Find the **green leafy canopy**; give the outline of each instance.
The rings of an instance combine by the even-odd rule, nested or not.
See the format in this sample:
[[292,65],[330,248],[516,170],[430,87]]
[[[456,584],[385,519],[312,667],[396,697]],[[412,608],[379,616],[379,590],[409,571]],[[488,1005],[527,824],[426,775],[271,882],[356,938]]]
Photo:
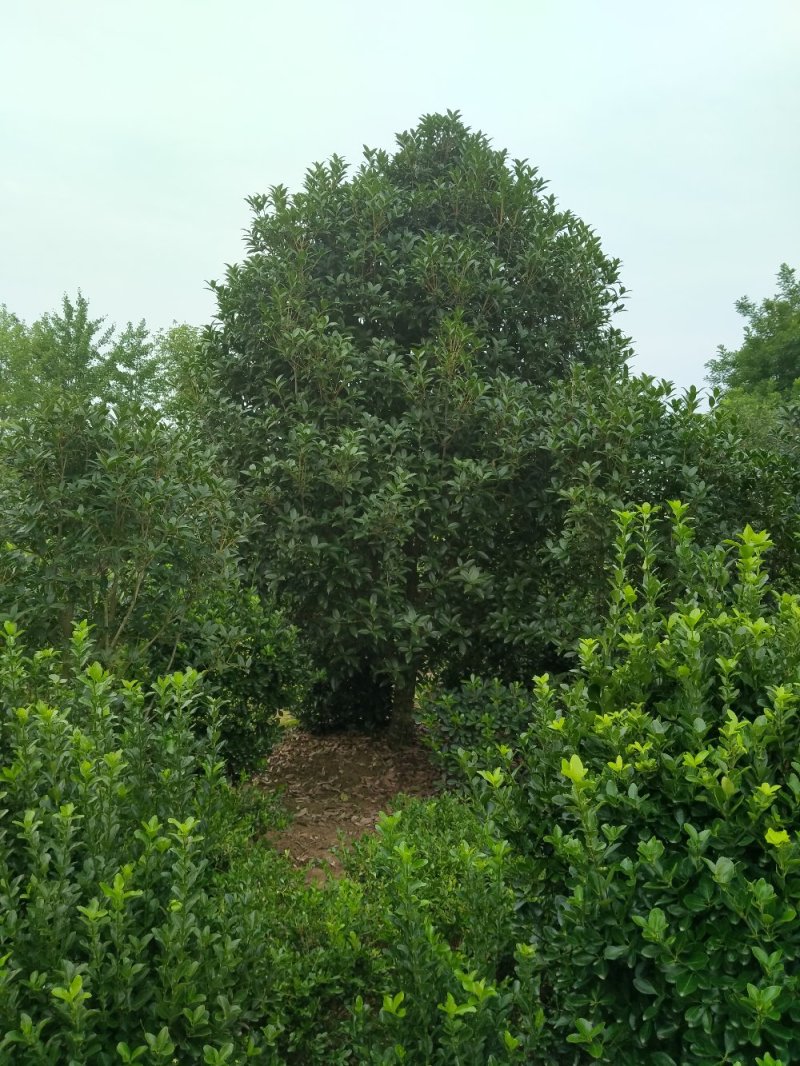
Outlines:
[[720,345],[718,356],[707,364],[710,382],[729,390],[754,390],[763,395],[778,393],[786,397],[790,396],[800,375],[800,283],[795,270],[784,262],[778,271],[778,290],[775,296],[764,300],[759,304],[744,296],[736,302],[736,310],[746,321],[743,343],[739,349],[730,350]]
[[531,435],[533,393],[579,364],[617,369],[625,360],[626,340],[610,322],[622,300],[617,261],[606,258],[592,229],[557,204],[534,168],[492,147],[485,135],[468,130],[457,113],[425,116],[416,128],[398,135],[395,154],[365,148],[363,163],[351,174],[340,156],[309,168],[302,190],[292,195],[282,185],[249,200],[253,213],[246,259],[217,284],[218,322],[205,336],[205,370],[210,372],[208,421],[259,503],[265,531],[253,554],[264,586],[280,594],[328,668],[329,688],[322,695],[321,719],[339,721],[377,703],[383,715],[392,689],[396,711],[409,704],[417,674],[462,650],[493,594],[492,572],[515,526],[541,535],[524,501],[538,487],[538,465]]

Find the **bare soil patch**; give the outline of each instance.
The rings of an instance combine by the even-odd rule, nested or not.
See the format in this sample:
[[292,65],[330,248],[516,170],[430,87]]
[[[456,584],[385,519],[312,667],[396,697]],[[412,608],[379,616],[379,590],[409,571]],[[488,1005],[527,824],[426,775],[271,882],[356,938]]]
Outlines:
[[438,791],[441,776],[431,763],[428,753],[418,742],[399,748],[378,737],[368,737],[352,733],[315,736],[297,727],[289,727],[271,755],[265,770],[256,780],[261,788],[279,792],[292,821],[286,830],[269,834],[275,848],[287,854],[295,866],[306,868],[308,881],[321,881],[340,872],[340,865],[332,850],[342,839],[353,840],[373,829],[379,813],[390,810],[398,794],[426,797]]

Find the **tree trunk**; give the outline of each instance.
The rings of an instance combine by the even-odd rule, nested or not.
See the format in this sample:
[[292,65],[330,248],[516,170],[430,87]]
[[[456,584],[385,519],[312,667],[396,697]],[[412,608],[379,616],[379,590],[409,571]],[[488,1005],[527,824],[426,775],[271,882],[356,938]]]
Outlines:
[[[393,696],[392,715],[389,727],[389,736],[392,742],[398,745],[409,744],[413,738],[415,730],[414,713],[416,684],[419,668],[419,659],[415,655],[413,660],[408,666],[408,670],[395,682]],[[404,544],[404,554],[406,565],[406,603],[416,611],[419,599],[418,564],[422,546],[420,540],[415,534]]]
[[413,668],[408,677],[397,683],[394,689],[391,720],[389,725],[388,734],[391,743],[401,746],[411,743],[415,732],[415,722],[414,717],[416,682],[417,670]]

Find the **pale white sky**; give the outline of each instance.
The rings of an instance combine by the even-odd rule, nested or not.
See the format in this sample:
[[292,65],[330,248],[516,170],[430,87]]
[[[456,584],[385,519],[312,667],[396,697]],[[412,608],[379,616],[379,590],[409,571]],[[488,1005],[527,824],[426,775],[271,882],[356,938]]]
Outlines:
[[401,5],[362,0],[216,0],[0,0],[0,301],[28,321],[58,304],[62,293],[82,288],[95,312],[121,324],[144,317],[155,328],[176,320],[202,324],[214,313],[206,283],[243,255],[242,232],[249,219],[244,197],[279,182],[297,187],[308,164],[337,152],[357,163],[362,145],[391,147],[395,131],[411,127],[423,113],[454,108],[501,147],[537,165],[558,199],[596,228],[606,252],[623,260],[623,282],[632,290],[620,325],[634,337],[638,368],[684,385],[699,383],[718,343],[738,344],[742,324],[732,305],[743,293],[758,299],[773,293],[780,262],[800,265],[800,0],[458,0],[409,0]]

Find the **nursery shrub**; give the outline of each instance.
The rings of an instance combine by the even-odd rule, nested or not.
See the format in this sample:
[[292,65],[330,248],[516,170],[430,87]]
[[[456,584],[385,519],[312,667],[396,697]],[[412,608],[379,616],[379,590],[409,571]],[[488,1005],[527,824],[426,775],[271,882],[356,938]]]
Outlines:
[[[315,677],[296,628],[288,623],[282,612],[271,606],[253,589],[247,589],[235,576],[229,585],[215,588],[194,607],[181,626],[181,639],[176,648],[161,649],[161,661],[190,665],[203,673],[203,690],[220,699],[223,712],[220,730],[227,773],[235,775],[257,769],[272,749],[280,733],[278,718],[281,711],[297,711],[306,704],[308,692]],[[156,666],[160,665],[158,654],[149,658]]]
[[459,749],[481,752],[488,750],[493,752],[498,744],[515,742],[527,725],[530,714],[530,699],[527,687],[519,682],[503,683],[497,678],[489,680],[473,676],[463,681],[456,690],[432,687],[421,693],[418,708],[418,718],[424,729],[424,735],[435,759],[444,765],[456,779],[460,776],[458,754]]
[[443,1066],[489,1066],[526,1061],[526,1051],[534,1048],[541,1020],[534,1009],[528,1010],[522,1024],[533,1029],[528,1035],[518,1025],[521,1003],[537,993],[526,945],[514,945],[514,897],[509,882],[514,867],[504,842],[493,839],[490,830],[464,804],[454,799],[414,803],[378,821],[378,836],[364,843],[346,863],[365,888],[365,905],[373,911],[382,908],[382,919],[374,915],[370,929],[381,932],[378,942],[382,966],[352,1008],[347,1035],[357,1062],[374,1064],[415,1063]]
[[[544,643],[572,658],[578,639],[595,633],[602,627],[607,599],[607,572],[614,559],[612,509],[624,509],[628,500],[658,502],[677,497],[691,506],[697,545],[710,549],[746,520],[757,528],[769,529],[774,545],[771,556],[771,580],[791,592],[800,574],[800,466],[789,428],[773,435],[767,447],[755,447],[751,437],[710,395],[706,411],[703,396],[693,387],[677,394],[671,383],[627,375],[613,376],[576,371],[570,381],[554,383],[538,413],[538,440],[546,461],[548,490],[544,493],[536,516],[547,532],[546,544],[510,589],[501,610],[508,621],[508,640],[514,660],[505,675],[518,679],[559,668],[549,662],[539,667],[526,651]],[[675,569],[667,556],[661,560],[663,579]],[[517,669],[521,662],[533,664],[526,674]]]
[[[796,910],[800,881],[800,762],[798,758],[800,684],[800,597],[771,592],[764,563],[770,537],[750,528],[711,551],[696,548],[684,505],[672,502],[672,550],[664,552],[653,532],[653,507],[619,511],[609,618],[603,632],[580,643],[580,666],[569,685],[554,685],[546,675],[535,679],[528,727],[516,744],[496,747],[494,759],[461,753],[473,790],[497,833],[523,861],[516,878],[517,909],[526,926],[547,1019],[543,1061],[573,1063],[578,1049],[596,1061],[657,1064],[702,1063],[796,1061],[800,1051],[800,923]],[[661,570],[677,572],[669,594]]]
[[147,678],[190,666],[205,673],[206,690],[225,700],[224,741],[229,773],[253,768],[270,750],[276,734],[278,711],[292,708],[311,679],[294,629],[275,608],[251,589],[241,567],[240,552],[250,525],[214,449],[203,444],[189,427],[167,421],[158,409],[119,404],[113,406],[58,397],[4,425],[0,443],[0,622],[6,617],[24,626],[38,646],[67,646],[75,618],[89,621],[98,660],[108,669]]
[[0,1062],[27,1064],[107,1064],[125,1062],[244,1063],[264,1044],[257,1008],[263,996],[263,934],[245,888],[225,895],[216,888],[216,871],[235,823],[232,795],[224,780],[217,717],[210,713],[207,736],[199,736],[193,719],[202,696],[196,672],[175,673],[159,679],[149,691],[134,681],[119,682],[92,659],[87,625],[76,627],[67,663],[48,651],[26,656],[15,624],[5,622],[0,659]]
[[[485,877],[496,842],[480,811],[454,793],[445,793],[434,798],[422,800],[401,797],[395,806],[393,815],[382,821],[380,831],[365,836],[339,853],[346,874],[361,886],[376,930],[382,929],[388,943],[391,939],[391,924],[387,922],[396,875],[397,854],[387,848],[387,840],[404,839],[424,861],[425,903],[426,917],[451,946],[459,948],[494,974],[502,959],[507,963],[515,945],[509,935],[491,931],[505,909],[498,909]],[[393,832],[387,835],[386,826],[394,826]]]
[[523,1041],[514,1028],[516,962],[508,856],[475,812],[456,799],[413,805],[381,820],[379,835],[357,847],[346,863],[351,876],[320,890],[303,884],[302,874],[250,836],[253,790],[242,803],[224,779],[219,723],[195,672],[174,673],[147,689],[135,682],[119,681],[94,661],[86,623],[77,626],[67,655],[25,652],[17,626],[5,622],[0,659],[0,908],[0,1063],[48,1065],[134,1062],[320,1064],[412,1062],[477,1064],[522,1061]]

